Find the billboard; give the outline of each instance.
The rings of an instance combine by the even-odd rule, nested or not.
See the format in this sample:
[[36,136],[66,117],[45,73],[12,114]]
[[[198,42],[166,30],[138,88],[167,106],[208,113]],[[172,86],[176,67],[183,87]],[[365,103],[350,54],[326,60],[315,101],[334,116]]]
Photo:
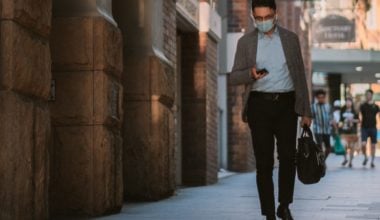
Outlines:
[[355,42],[355,21],[353,18],[352,20],[340,15],[332,14],[320,19],[316,21],[313,25],[313,33],[312,37],[313,39],[313,43],[338,43]]

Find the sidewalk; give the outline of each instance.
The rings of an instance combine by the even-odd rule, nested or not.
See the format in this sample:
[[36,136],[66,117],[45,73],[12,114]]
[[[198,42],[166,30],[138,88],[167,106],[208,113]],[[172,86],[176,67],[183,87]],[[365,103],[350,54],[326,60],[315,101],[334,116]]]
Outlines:
[[[328,172],[326,176],[319,184],[306,186],[299,182],[296,185],[295,200],[291,208],[293,215],[296,220],[323,220],[358,219],[380,219],[380,158],[377,158],[377,168],[373,169],[369,168],[363,168],[361,164],[362,160],[362,155],[355,158],[352,169],[339,166],[343,158],[333,155],[327,160],[328,168]],[[249,173],[247,174],[239,174],[222,179],[215,185],[203,187],[181,189],[177,191],[177,195],[163,201],[152,203],[126,204],[120,214],[96,219],[101,220],[194,220],[262,220],[260,212],[255,180],[255,173]]]

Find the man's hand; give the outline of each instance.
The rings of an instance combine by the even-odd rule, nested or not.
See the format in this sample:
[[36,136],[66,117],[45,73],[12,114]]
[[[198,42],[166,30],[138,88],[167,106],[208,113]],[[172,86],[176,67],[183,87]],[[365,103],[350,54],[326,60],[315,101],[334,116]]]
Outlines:
[[251,70],[251,75],[254,80],[258,80],[266,76],[268,73],[260,74],[257,72],[256,67],[253,67]]
[[306,127],[310,127],[312,122],[312,118],[304,116],[303,115],[301,122],[301,127],[308,126]]

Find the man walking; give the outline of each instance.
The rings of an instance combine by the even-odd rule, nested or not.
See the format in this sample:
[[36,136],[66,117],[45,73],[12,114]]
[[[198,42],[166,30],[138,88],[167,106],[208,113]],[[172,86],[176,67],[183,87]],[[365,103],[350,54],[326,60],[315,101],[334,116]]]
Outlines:
[[262,213],[269,220],[276,219],[274,188],[272,177],[274,161],[274,145],[276,137],[279,160],[279,200],[280,204],[277,210],[277,216],[283,219],[293,219],[289,207],[293,200],[295,176],[295,160],[298,116],[302,117],[301,126],[311,126],[311,111],[306,78],[299,40],[296,34],[279,26],[277,22],[277,14],[275,0],[252,0],[252,11],[256,26],[255,30],[244,35],[238,42],[234,65],[230,77],[231,84],[237,85],[246,84],[244,99],[243,121],[248,122],[251,132],[254,153],[256,158],[257,174],[257,183]]
[[373,98],[373,91],[371,90],[367,90],[365,94],[366,101],[360,106],[361,120],[362,124],[361,125],[362,150],[364,157],[363,166],[365,166],[368,162],[366,150],[367,142],[368,138],[372,139],[371,140],[371,168],[374,168],[375,166],[374,162],[375,158],[377,138],[377,131],[376,124],[377,115],[379,112],[379,107],[374,103]]
[[331,108],[329,104],[327,103],[326,102],[326,91],[322,90],[319,90],[315,92],[315,96],[317,100],[311,107],[313,119],[314,119],[313,128],[316,140],[318,145],[322,146],[324,143],[325,149],[325,157],[327,160],[327,158],[331,151],[331,145],[330,140],[332,121],[333,121]]

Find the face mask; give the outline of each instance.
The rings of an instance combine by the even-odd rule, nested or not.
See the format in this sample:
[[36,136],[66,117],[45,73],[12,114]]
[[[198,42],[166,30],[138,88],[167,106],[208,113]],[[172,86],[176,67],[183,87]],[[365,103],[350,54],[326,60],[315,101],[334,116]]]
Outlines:
[[269,31],[273,28],[274,24],[274,19],[269,19],[271,20],[261,21],[256,21],[256,26],[260,32],[261,32],[265,33]]

